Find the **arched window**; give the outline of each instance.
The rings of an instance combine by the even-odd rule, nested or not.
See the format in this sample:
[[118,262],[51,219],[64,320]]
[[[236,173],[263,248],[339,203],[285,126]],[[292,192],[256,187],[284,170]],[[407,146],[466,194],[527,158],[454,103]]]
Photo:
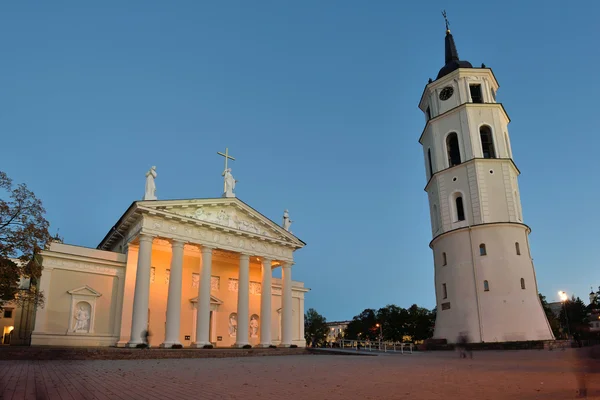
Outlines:
[[457,196],[455,200],[456,210],[456,215],[457,221],[464,221],[465,219],[465,215],[464,211],[463,200],[461,196]]
[[489,284],[487,280],[484,280],[484,291],[487,291],[491,290],[489,288]]
[[492,135],[492,132],[489,126],[483,125],[480,129],[480,136],[482,148],[483,157],[487,159],[491,159],[496,158]]
[[443,266],[446,266],[447,264],[447,256],[445,252],[442,253],[443,262]]
[[479,248],[480,252],[480,256],[484,256],[487,255],[486,249],[486,245],[482,243],[483,244],[480,244]]
[[525,285],[525,281],[524,278],[521,278],[520,281],[521,285],[521,289],[524,289],[522,290],[526,289]]
[[459,147],[458,138],[457,133],[453,132],[448,135],[446,139],[446,143],[448,158],[449,167],[453,167],[453,166],[461,164],[460,152]]
[[431,149],[428,149],[428,157],[429,173],[430,173],[429,177],[431,178],[434,172],[433,170],[432,163],[431,153]]
[[517,255],[521,255],[520,248],[520,246],[518,242],[515,242],[516,253]]

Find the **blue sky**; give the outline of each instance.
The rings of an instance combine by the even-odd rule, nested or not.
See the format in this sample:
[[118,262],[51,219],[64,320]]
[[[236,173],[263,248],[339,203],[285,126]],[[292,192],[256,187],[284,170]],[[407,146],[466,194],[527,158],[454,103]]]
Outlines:
[[515,161],[521,171],[520,184],[524,218],[533,230],[530,238],[540,291],[553,301],[560,289],[586,298],[591,286],[600,286],[598,259],[598,187],[593,174],[600,170],[600,132],[595,122],[600,84],[596,76],[600,60],[597,44],[600,34],[600,2],[518,1],[489,2],[473,1],[314,1],[284,2],[266,1],[201,1],[5,2],[0,8],[0,128],[2,148],[0,168],[17,182],[25,182],[43,201],[54,233],[58,229],[67,242],[94,248],[133,200],[142,198],[145,173],[152,164],[158,166],[157,193],[160,199],[219,197],[222,189],[222,158],[215,153],[228,147],[237,160],[232,164],[238,197],[278,223],[286,207],[295,222],[291,229],[309,245],[297,253],[293,276],[312,289],[305,302],[331,320],[351,318],[367,307],[377,308],[392,303],[407,307],[414,303],[430,308],[435,305],[430,225],[422,153],[418,140],[425,121],[417,106],[425,84],[443,65],[444,22],[439,12],[446,7],[461,58],[491,67],[501,85],[498,96],[512,119],[509,129]]

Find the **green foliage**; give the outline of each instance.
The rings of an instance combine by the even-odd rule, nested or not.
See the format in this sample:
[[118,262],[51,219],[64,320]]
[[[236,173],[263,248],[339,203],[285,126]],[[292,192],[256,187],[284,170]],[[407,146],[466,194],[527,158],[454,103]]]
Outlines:
[[547,319],[549,323],[555,338],[561,338],[561,325],[559,320],[553,312],[549,306],[545,296],[539,293],[539,298],[545,313]]
[[[43,295],[38,293],[35,285],[41,274],[42,269],[39,254],[51,238],[48,231],[49,223],[44,217],[45,211],[40,200],[23,184],[13,187],[12,180],[0,170],[0,310],[4,302],[16,301],[16,303],[34,300],[36,305],[43,305]],[[29,290],[19,290],[18,283],[21,276],[31,279],[32,284]],[[15,258],[17,262],[10,260]]]
[[[354,317],[345,330],[345,338],[350,339],[369,340],[373,341],[378,340],[381,331],[383,340],[390,341],[403,341],[407,336],[411,338],[411,341],[419,341],[432,337],[436,314],[435,308],[433,311],[417,306],[415,303],[407,309],[402,308],[392,304],[381,308],[377,311],[373,309],[366,309],[360,314]],[[381,330],[376,326],[380,324]]]
[[573,296],[570,300],[565,301],[561,310],[559,318],[563,326],[568,327],[571,334],[576,337],[581,335],[589,329],[589,323],[587,307],[583,301],[578,297]]
[[326,341],[326,337],[328,333],[329,329],[326,323],[326,319],[321,315],[314,309],[310,308],[305,314],[304,325],[305,323],[305,338],[307,345],[313,343],[317,346],[319,346]]

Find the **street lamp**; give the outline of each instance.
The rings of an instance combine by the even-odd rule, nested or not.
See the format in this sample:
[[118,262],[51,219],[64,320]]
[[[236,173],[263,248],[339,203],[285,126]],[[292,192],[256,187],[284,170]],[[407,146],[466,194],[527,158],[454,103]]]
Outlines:
[[561,303],[562,301],[566,320],[568,337],[570,339],[571,334],[570,333],[570,328],[569,324],[568,315],[566,307],[566,301],[568,301],[568,296],[566,292],[564,291],[560,291],[558,292]]
[[377,323],[376,326],[377,327],[379,328],[379,348],[381,351],[382,334],[382,328],[381,324]]

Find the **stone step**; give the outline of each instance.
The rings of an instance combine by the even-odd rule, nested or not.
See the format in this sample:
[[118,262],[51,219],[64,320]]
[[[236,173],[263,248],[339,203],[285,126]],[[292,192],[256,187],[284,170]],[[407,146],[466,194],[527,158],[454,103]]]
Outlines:
[[231,349],[226,348],[204,349],[162,349],[158,348],[144,349],[136,349],[104,347],[43,347],[39,346],[25,347],[0,347],[0,360],[119,360],[190,358],[220,358],[295,355],[304,355],[311,354],[304,348],[281,348]]

